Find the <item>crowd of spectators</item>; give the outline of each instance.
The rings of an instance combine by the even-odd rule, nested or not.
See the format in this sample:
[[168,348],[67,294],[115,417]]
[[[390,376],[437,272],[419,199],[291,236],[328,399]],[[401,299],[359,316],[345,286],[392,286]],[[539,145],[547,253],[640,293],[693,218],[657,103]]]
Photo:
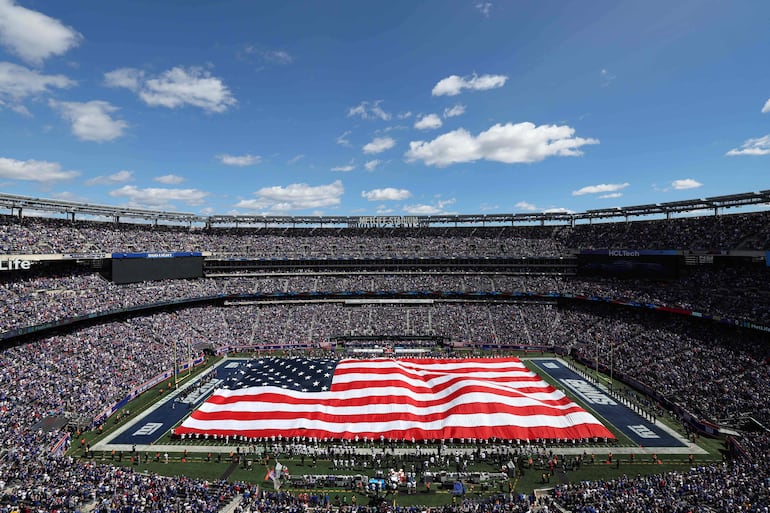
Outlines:
[[0,504],[14,505],[14,510],[27,510],[34,512],[94,511],[98,513],[106,513],[122,511],[189,512],[215,513],[239,494],[242,485],[223,482],[208,482],[203,480],[184,477],[168,477],[138,472],[131,468],[77,461],[68,456],[58,457],[41,457],[34,459],[5,461],[8,466],[3,472],[3,476],[11,479],[4,482],[1,478],[0,487]]
[[[134,499],[119,499],[141,501],[145,490],[155,496],[153,485],[143,484],[146,477],[121,474],[112,467],[68,465],[66,460],[49,457],[50,447],[63,433],[41,429],[40,422],[53,415],[87,416],[122,398],[130,389],[172,365],[173,354],[188,355],[192,346],[206,343],[225,346],[235,340],[295,342],[296,326],[306,327],[310,339],[345,325],[351,333],[402,334],[410,327],[421,333],[428,331],[483,341],[497,333],[513,333],[527,343],[547,343],[591,354],[598,342],[602,362],[607,362],[611,350],[617,368],[683,402],[685,406],[714,420],[749,411],[763,422],[770,418],[764,399],[770,395],[766,345],[730,333],[716,333],[676,319],[656,318],[650,313],[608,313],[605,307],[559,307],[554,304],[471,304],[441,303],[431,306],[403,306],[393,305],[346,307],[337,304],[317,303],[301,305],[248,305],[223,308],[208,306],[161,313],[90,327],[0,351],[0,445],[4,453],[0,481],[28,500],[64,507],[86,499],[114,501],[108,485],[102,495],[94,496],[89,474],[100,483],[116,473],[138,490]],[[735,467],[709,467],[691,479],[730,478]],[[87,477],[75,489],[63,468]],[[763,441],[746,442],[751,455],[763,450]],[[170,501],[187,500],[191,492],[186,489],[183,499],[172,493]],[[197,497],[201,508],[213,497]],[[724,495],[724,500],[736,499],[735,495]],[[205,486],[193,480],[192,488]],[[48,483],[42,493],[40,483]],[[685,472],[682,482],[689,482]]]
[[725,462],[718,464],[692,466],[685,470],[642,476],[625,476],[617,479],[597,481],[586,481],[556,485],[553,491],[554,501],[573,513],[688,513],[695,511],[711,511],[764,513],[770,511],[770,465],[767,459],[770,449],[770,438],[765,434],[751,436],[752,460]]
[[374,258],[498,256],[559,256],[568,250],[556,236],[564,227],[510,227],[374,230],[347,228],[315,230],[311,229],[269,228],[222,228],[202,229],[160,225],[117,224],[105,222],[71,222],[67,220],[33,217],[21,219],[0,215],[0,254],[98,254],[118,252],[163,252],[184,251],[205,252],[224,257],[279,258]]
[[734,422],[743,416],[749,415],[766,425],[770,424],[770,405],[762,398],[770,395],[770,350],[766,336],[700,322],[692,319],[673,316],[663,318],[650,312],[574,306],[560,311],[561,318],[554,339],[560,345],[570,345],[573,350],[591,362],[597,357],[606,369],[612,361],[614,372],[631,376],[673,402],[683,406],[697,417],[717,423]]
[[[0,350],[0,503],[22,502],[43,510],[78,510],[90,500],[102,511],[153,509],[160,511],[214,511],[240,490],[232,485],[189,479],[141,475],[118,467],[77,462],[50,452],[64,434],[61,427],[44,427],[46,419],[60,416],[81,423],[125,396],[134,387],[172,366],[174,354],[191,356],[199,347],[272,344],[316,344],[341,337],[437,336],[460,345],[545,345],[571,350],[590,359],[598,352],[600,361],[652,388],[702,419],[720,422],[748,416],[770,425],[770,354],[765,336],[632,309],[541,303],[438,302],[431,304],[371,304],[354,307],[310,300],[295,304],[245,305],[226,307],[202,306],[124,319],[57,334]],[[571,248],[614,247],[620,239],[625,247],[769,249],[768,213],[589,226],[511,227],[370,232],[342,229],[333,234],[299,235],[287,230],[197,230],[56,220],[0,218],[0,254],[89,253],[120,251],[206,251],[231,256],[336,258],[398,256],[561,256]],[[287,292],[419,291],[520,292],[575,294],[678,307],[770,322],[770,296],[762,293],[767,269],[705,267],[665,284],[638,280],[492,274],[309,274],[212,278],[117,285],[86,269],[7,275],[0,282],[0,332],[87,314],[166,301],[218,295]],[[747,460],[659,475],[556,487],[555,500],[575,511],[686,511],[701,506],[740,511],[767,511],[769,446],[766,434],[742,439]],[[261,511],[287,511],[276,497],[265,496],[243,507]],[[447,511],[497,511],[490,503],[464,502]],[[506,511],[517,511],[515,501],[511,497]]]
[[763,267],[698,268],[679,279],[662,283],[649,281],[550,275],[516,275],[476,272],[446,274],[436,273],[299,273],[280,275],[213,277],[190,280],[166,280],[118,285],[89,270],[76,267],[66,271],[32,271],[13,277],[9,275],[0,276],[0,305],[5,313],[0,319],[1,332],[89,314],[162,302],[222,295],[292,293],[331,294],[429,291],[461,293],[488,292],[596,296],[619,301],[649,304],[692,310],[705,314],[770,324],[770,296],[763,285],[770,277],[770,269]]
[[99,511],[215,511],[234,494],[228,486],[215,486],[200,480],[141,475],[130,469],[76,462],[51,450],[66,434],[67,424],[90,425],[95,414],[127,395],[130,389],[173,366],[173,344],[178,344],[177,352],[184,356],[191,350],[183,340],[192,334],[193,327],[175,324],[172,312],[105,325],[100,325],[6,349],[0,352],[0,504],[23,504],[35,511],[82,511],[83,504],[95,502]]
[[[126,323],[154,323],[160,317],[159,328],[151,324],[138,340],[162,336],[177,317],[186,319],[176,337],[192,342],[198,347],[210,343],[216,346],[280,343],[315,344],[345,337],[435,336],[450,342],[489,345],[539,345],[569,347],[582,340],[582,351],[590,355],[598,343],[602,362],[614,357],[616,370],[638,377],[666,395],[695,406],[696,412],[714,421],[746,411],[761,398],[767,382],[767,367],[756,364],[768,356],[745,330],[741,335],[721,337],[721,344],[714,344],[711,324],[690,322],[686,317],[659,325],[657,318],[645,320],[643,308],[610,311],[603,322],[591,311],[585,321],[576,309],[557,308],[551,304],[515,304],[473,301],[437,302],[430,304],[363,304],[354,308],[341,302],[307,301],[299,303],[266,306],[248,305],[227,308],[197,307]],[[621,300],[647,302],[648,297],[636,297],[632,283],[566,280],[551,276],[459,275],[351,275],[334,291],[332,277],[305,275],[262,277],[213,278],[116,285],[92,273],[76,272],[63,276],[37,276],[26,280],[6,281],[0,289],[6,314],[0,319],[0,325],[7,330],[95,312],[164,301],[221,294],[302,291],[332,288],[328,293],[348,290],[436,290],[437,286],[469,293],[477,290],[580,294],[580,288],[570,286],[597,284],[592,294]],[[756,410],[758,417],[770,419],[764,407]],[[709,389],[691,388],[691,383],[700,383]],[[89,343],[88,332],[81,332],[86,339],[78,343]],[[671,292],[663,288],[661,296]]]
[[37,217],[0,216],[0,254],[90,254],[124,252],[202,251],[216,255],[261,258],[471,257],[526,256],[560,256],[577,249],[612,248],[720,250],[727,249],[749,249],[762,250],[770,248],[770,233],[767,228],[770,212],[753,212],[737,214],[709,215],[654,220],[566,225],[488,226],[379,229],[347,228],[208,228],[69,220]]
[[624,248],[655,249],[723,250],[730,249],[762,250],[770,248],[770,239],[767,227],[770,213],[765,211],[742,214],[713,215],[673,218],[665,220],[652,220],[587,224],[578,224],[565,232],[562,239],[567,247],[588,249],[619,247],[618,242],[622,243]]
[[[761,422],[770,423],[770,409],[761,398],[770,396],[769,354],[764,336],[722,329],[674,316],[664,318],[646,310],[576,305],[457,302],[409,305],[398,304],[347,306],[341,303],[311,302],[299,304],[240,305],[228,307],[200,306],[97,325],[9,348],[0,353],[0,394],[6,415],[18,409],[20,418],[37,419],[58,412],[81,414],[94,411],[123,397],[130,388],[171,367],[174,354],[184,356],[203,347],[268,346],[278,344],[311,346],[352,337],[369,337],[385,342],[396,336],[437,337],[455,346],[547,346],[580,353],[592,360],[597,349],[603,365],[613,362],[615,372],[628,374],[706,420],[719,421],[750,412]],[[55,387],[39,387],[47,375],[55,375]]]

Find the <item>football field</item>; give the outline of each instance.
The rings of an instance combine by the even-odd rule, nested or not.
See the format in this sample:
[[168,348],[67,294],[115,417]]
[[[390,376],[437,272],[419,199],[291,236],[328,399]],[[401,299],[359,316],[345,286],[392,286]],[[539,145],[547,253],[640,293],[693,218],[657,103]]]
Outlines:
[[[487,460],[471,463],[464,477],[477,483],[479,493],[488,494],[510,490],[526,492],[560,483],[592,479],[609,479],[631,472],[644,475],[688,468],[694,456],[698,464],[720,461],[720,441],[703,439],[698,445],[689,442],[662,421],[653,422],[620,395],[614,394],[566,360],[556,357],[522,358],[524,364],[594,416],[618,438],[616,442],[592,441],[587,444],[555,443],[541,444],[499,440],[495,443],[448,443],[443,450],[454,456],[442,464],[439,445],[403,442],[346,444],[345,449],[352,459],[341,466],[329,455],[329,448],[336,444],[307,444],[300,450],[268,440],[255,444],[240,440],[227,442],[203,437],[172,437],[171,432],[211,395],[219,385],[239,371],[248,359],[242,358],[223,359],[186,377],[175,389],[152,390],[137,400],[136,410],[127,421],[109,421],[103,437],[93,440],[90,458],[103,463],[134,466],[138,470],[166,475],[184,475],[210,480],[223,479],[264,484],[266,475],[278,459],[292,471],[288,489],[313,491],[318,488],[301,484],[334,474],[343,480],[357,476],[372,477],[376,472],[376,462],[386,454],[386,466],[408,465],[425,459],[425,469],[437,476],[455,471],[453,458],[467,459],[481,450],[487,450]],[[430,494],[407,495],[402,492],[394,501],[401,505],[419,504],[446,505],[452,500],[451,491],[437,486]],[[514,479],[484,481],[484,476],[498,475],[500,463],[515,460],[518,471]],[[559,454],[560,461],[579,459],[584,463],[576,468],[548,469],[546,454]],[[334,484],[320,488],[352,500],[356,493]],[[71,453],[81,456],[83,451],[73,447]],[[431,455],[436,456],[436,463],[427,464]],[[500,455],[490,459],[490,452]]]
[[[164,451],[215,452],[230,453],[239,440],[224,440],[201,436],[171,439],[170,432],[178,426],[215,391],[217,387],[238,373],[247,359],[231,358],[218,361],[211,371],[206,372],[207,379],[202,381],[199,375],[181,383],[178,388],[163,395],[147,409],[95,444],[92,450],[101,451]],[[706,452],[688,441],[670,427],[639,412],[632,404],[619,394],[611,394],[605,386],[581,375],[564,360],[554,357],[525,360],[526,364],[546,380],[562,391],[614,433],[618,433],[618,444],[612,448],[618,454],[701,454]],[[572,446],[561,443],[560,451],[567,453],[584,451],[584,447],[579,444]],[[605,445],[603,440],[596,440],[597,445]]]

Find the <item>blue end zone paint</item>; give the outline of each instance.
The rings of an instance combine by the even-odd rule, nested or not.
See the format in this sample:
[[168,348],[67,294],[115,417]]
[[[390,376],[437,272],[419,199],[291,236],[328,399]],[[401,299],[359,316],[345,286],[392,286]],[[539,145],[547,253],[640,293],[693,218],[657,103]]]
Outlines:
[[686,445],[675,438],[655,424],[648,421],[628,407],[616,401],[592,384],[564,365],[562,361],[555,359],[551,360],[531,360],[543,372],[549,375],[562,385],[563,389],[577,396],[599,415],[640,446],[649,447],[685,447]]
[[169,401],[161,406],[112,440],[109,442],[112,444],[150,444],[154,442],[164,434],[183,418],[192,411],[187,404],[181,403],[174,401]]
[[[154,443],[169,430],[192,412],[205,398],[201,398],[196,404],[192,405],[175,400],[170,400],[160,405],[151,413],[109,442],[112,444],[134,444],[138,445]],[[241,363],[246,360],[229,360],[226,364],[219,366],[216,371],[218,379],[223,379],[237,370],[237,366],[231,366],[232,363]]]

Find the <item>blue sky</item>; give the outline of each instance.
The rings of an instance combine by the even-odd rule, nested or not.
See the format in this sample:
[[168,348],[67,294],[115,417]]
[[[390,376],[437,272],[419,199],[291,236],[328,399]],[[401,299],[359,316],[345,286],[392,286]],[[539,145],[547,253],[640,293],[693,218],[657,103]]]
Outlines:
[[770,3],[741,1],[547,2],[459,1],[223,1],[184,0],[86,1],[0,0],[0,191],[12,194],[197,213],[369,215],[570,211],[681,200],[770,188]]

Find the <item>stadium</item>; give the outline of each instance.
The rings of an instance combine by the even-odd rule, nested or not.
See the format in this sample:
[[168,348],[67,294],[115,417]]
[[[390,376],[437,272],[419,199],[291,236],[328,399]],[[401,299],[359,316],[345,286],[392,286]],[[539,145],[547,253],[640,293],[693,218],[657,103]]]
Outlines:
[[770,150],[768,70],[770,2],[407,0],[176,1],[0,0],[0,513],[770,513]]
[[[3,511],[232,511],[243,506],[266,511],[443,508],[582,511],[595,507],[615,511],[764,511],[768,504],[770,397],[770,300],[766,285],[770,272],[770,190],[693,200],[573,213],[357,217],[197,215],[0,194],[3,300],[0,405],[2,448],[0,471]],[[334,375],[311,391],[302,379],[317,367]],[[464,380],[472,384],[451,395],[445,391]],[[326,398],[303,410],[311,394]]]

